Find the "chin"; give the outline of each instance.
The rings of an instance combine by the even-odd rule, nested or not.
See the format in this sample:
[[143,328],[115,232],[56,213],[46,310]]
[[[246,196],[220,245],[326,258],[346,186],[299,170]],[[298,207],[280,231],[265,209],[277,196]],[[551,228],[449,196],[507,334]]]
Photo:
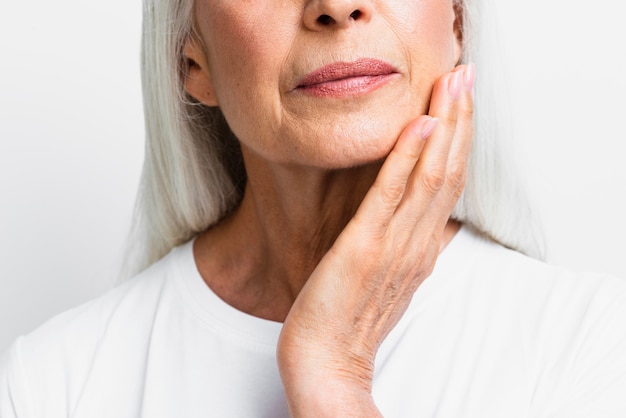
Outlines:
[[386,158],[395,145],[400,134],[412,118],[407,117],[407,121],[403,120],[390,121],[385,119],[371,120],[361,120],[360,123],[341,126],[336,124],[330,132],[322,137],[318,135],[307,142],[316,145],[309,150],[311,153],[306,160],[311,162],[316,161],[322,167],[333,169],[349,168],[378,162]]
[[351,112],[320,112],[287,119],[288,123],[281,124],[278,129],[267,129],[268,135],[254,136],[251,128],[243,138],[253,138],[243,142],[269,163],[334,170],[366,165],[378,162],[386,157],[393,148],[401,132],[417,115],[414,109],[409,110],[407,106],[395,106],[396,112],[385,111],[390,107],[379,106],[375,108],[361,109]]
[[288,156],[288,163],[333,170],[357,167],[379,162],[387,157],[394,145],[401,129],[385,135],[375,136],[352,135],[348,136],[334,136],[332,141],[324,140],[320,138],[312,138],[310,144],[315,145],[310,147],[302,146]]

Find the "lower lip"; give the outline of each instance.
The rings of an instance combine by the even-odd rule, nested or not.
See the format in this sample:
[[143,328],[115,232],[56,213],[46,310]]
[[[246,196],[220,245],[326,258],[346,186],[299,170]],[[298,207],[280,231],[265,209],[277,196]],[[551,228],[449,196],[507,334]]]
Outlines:
[[394,79],[400,74],[397,73],[392,73],[383,75],[367,76],[359,76],[336,80],[300,87],[297,89],[309,95],[318,97],[337,98],[353,97],[371,92]]

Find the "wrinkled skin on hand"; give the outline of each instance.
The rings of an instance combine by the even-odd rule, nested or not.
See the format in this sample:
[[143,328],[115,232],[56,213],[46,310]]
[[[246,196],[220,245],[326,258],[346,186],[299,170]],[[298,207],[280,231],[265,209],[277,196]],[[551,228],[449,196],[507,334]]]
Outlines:
[[404,129],[355,215],[313,272],[297,298],[285,321],[277,351],[278,362],[291,413],[293,417],[319,416],[380,416],[371,396],[374,361],[379,346],[404,313],[415,291],[431,273],[440,250],[443,232],[451,212],[463,189],[466,169],[473,133],[473,100],[474,66],[459,66],[436,82],[432,92],[429,114],[418,117]]

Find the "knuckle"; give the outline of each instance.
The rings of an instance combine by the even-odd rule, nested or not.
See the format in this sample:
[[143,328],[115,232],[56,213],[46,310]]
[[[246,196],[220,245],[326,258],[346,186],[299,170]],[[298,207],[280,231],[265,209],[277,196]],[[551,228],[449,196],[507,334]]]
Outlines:
[[444,125],[448,126],[453,127],[456,125],[458,117],[458,113],[456,112],[450,111],[446,111],[440,118],[444,124]]
[[440,169],[432,169],[425,174],[422,178],[422,185],[428,193],[435,194],[441,190],[445,183],[445,176],[444,172]]
[[431,275],[434,270],[435,263],[433,262],[427,264],[422,266],[421,267],[418,271],[416,277],[419,277],[419,279],[423,280]]
[[451,194],[454,200],[454,201],[458,200],[461,196],[463,192],[465,184],[465,182],[463,179],[457,186],[452,189],[452,193]]
[[439,241],[435,235],[432,235],[430,241],[424,242],[418,252],[419,255],[415,261],[412,274],[418,280],[422,280],[431,275],[434,268],[439,246]]
[[447,178],[447,186],[451,192],[454,199],[460,198],[464,188],[466,180],[466,173],[465,164],[461,163],[453,165]]
[[473,103],[468,103],[468,104],[464,106],[460,106],[459,113],[459,118],[464,120],[468,120],[472,121],[474,116],[474,108],[472,104]]
[[448,186],[453,189],[462,188],[465,182],[466,176],[466,166],[465,162],[461,161],[457,161],[452,163],[448,171],[448,174],[446,178]]
[[415,281],[420,281],[424,279],[429,276],[432,272],[434,264],[435,263],[429,263],[425,262],[426,260],[423,261],[423,262],[419,264],[415,270],[414,269],[413,276]]
[[394,208],[398,205],[402,198],[404,192],[404,188],[401,184],[393,183],[383,185],[378,185],[378,193],[381,203],[385,207],[390,208]]

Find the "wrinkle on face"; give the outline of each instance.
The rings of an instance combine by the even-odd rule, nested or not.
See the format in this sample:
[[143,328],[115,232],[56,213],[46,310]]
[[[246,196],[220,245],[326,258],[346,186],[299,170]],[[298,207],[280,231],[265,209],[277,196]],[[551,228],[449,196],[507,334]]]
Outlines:
[[[393,144],[395,137],[412,118],[427,111],[430,94],[435,80],[454,66],[451,48],[453,19],[452,0],[372,0],[373,14],[371,21],[346,29],[310,31],[302,24],[304,2],[263,0],[234,2],[230,0],[197,0],[196,19],[205,45],[216,94],[226,119],[237,137],[266,158],[275,162],[317,164],[324,166],[349,166],[383,157]],[[304,97],[297,99],[293,92],[299,78],[306,73],[331,62],[357,60],[366,55],[391,61],[405,78],[387,95],[376,92],[376,100],[329,100],[325,102]]]

